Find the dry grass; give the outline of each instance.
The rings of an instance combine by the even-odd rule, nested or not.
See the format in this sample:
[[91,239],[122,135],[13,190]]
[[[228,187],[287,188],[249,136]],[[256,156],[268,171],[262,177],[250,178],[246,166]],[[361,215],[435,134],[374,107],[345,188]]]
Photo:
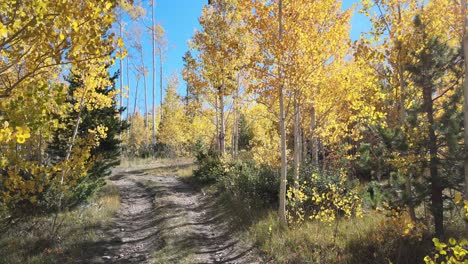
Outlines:
[[185,157],[181,157],[183,158],[176,158],[172,159],[164,158],[154,158],[140,159],[142,158],[134,159],[122,159],[119,166],[116,168],[144,168],[163,167],[167,167],[176,166],[182,164],[193,163],[193,158]]
[[193,175],[193,171],[197,168],[197,166],[193,164],[178,164],[180,165],[159,166],[147,171],[148,174],[156,175],[161,176],[175,176],[184,178],[189,177]]
[[0,263],[6,263],[10,264],[21,263],[70,263],[76,261],[76,256],[84,255],[84,245],[90,245],[94,242],[98,241],[102,235],[96,231],[99,227],[109,224],[111,218],[118,210],[120,206],[120,202],[119,191],[115,186],[108,184],[99,192],[93,198],[91,203],[86,206],[81,207],[71,211],[62,213],[58,216],[58,220],[61,226],[53,240],[50,233],[54,216],[52,215],[26,220],[8,231],[0,237]]
[[421,238],[414,236],[402,236],[402,230],[397,230],[400,226],[391,224],[382,213],[372,212],[361,218],[343,219],[330,224],[314,221],[305,223],[301,225],[292,225],[287,229],[280,228],[277,219],[276,213],[272,212],[266,217],[251,226],[249,232],[250,236],[254,239],[265,254],[271,258],[274,263],[407,263],[421,263],[424,257],[431,249],[431,237],[424,234]]

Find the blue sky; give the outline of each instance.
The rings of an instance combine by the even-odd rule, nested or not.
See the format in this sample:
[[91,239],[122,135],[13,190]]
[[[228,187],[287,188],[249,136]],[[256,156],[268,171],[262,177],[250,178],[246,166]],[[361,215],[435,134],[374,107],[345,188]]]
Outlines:
[[[207,4],[207,0],[156,0],[155,15],[157,23],[161,24],[165,30],[169,48],[166,54],[166,58],[164,63],[163,82],[164,88],[166,84],[166,78],[175,73],[179,75],[183,67],[182,57],[188,49],[187,41],[193,36],[195,29],[199,28],[198,18],[201,14],[203,5]],[[352,40],[358,39],[361,33],[369,30],[369,22],[367,18],[355,11],[351,23],[351,36]],[[151,44],[149,36],[143,36],[142,39],[145,56],[145,62],[146,66],[151,66]],[[139,100],[140,109],[143,110],[143,84],[140,80],[139,89]],[[355,0],[343,0],[343,10],[351,7],[359,2]],[[147,76],[148,90],[148,96],[151,96],[152,78],[152,74],[149,68],[149,76]],[[148,19],[146,23],[150,24],[151,10],[149,6],[150,0],[144,0],[144,4],[147,9],[147,13]],[[180,77],[181,81],[179,91],[184,95],[185,88],[185,84]],[[134,89],[135,78],[131,75],[130,80],[131,89]],[[160,103],[159,93],[158,91],[155,99],[156,105]],[[130,91],[130,100],[133,106],[133,98],[134,91]],[[157,71],[156,81],[159,92],[159,86],[158,81],[159,76]],[[124,72],[124,84],[126,84],[126,75]],[[150,98],[148,104],[151,105],[152,101]],[[118,64],[113,68],[118,69]]]

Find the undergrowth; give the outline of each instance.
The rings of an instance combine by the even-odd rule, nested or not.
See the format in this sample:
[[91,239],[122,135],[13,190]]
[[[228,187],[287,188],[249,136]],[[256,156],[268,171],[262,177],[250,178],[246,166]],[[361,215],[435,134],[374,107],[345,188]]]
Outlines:
[[116,186],[108,184],[92,197],[90,203],[79,207],[71,211],[60,213],[57,218],[60,227],[55,235],[49,232],[55,217],[54,215],[50,215],[28,219],[24,219],[19,223],[12,226],[4,233],[0,236],[0,263],[17,264],[29,263],[33,264],[48,263],[69,263],[74,262],[87,254],[87,251],[92,247],[93,243],[100,239],[100,234],[96,231],[102,226],[108,224],[111,218],[118,210],[120,206],[120,201],[119,192]]
[[[217,198],[219,202],[245,233],[249,240],[253,240],[258,248],[263,252],[270,263],[398,263],[402,264],[423,263],[425,257],[433,251],[432,231],[422,223],[413,223],[405,211],[393,212],[381,209],[379,201],[370,206],[366,206],[361,216],[351,207],[349,213],[337,211],[335,217],[327,221],[306,218],[302,221],[292,221],[288,228],[281,228],[278,222],[276,211],[277,192],[279,183],[275,172],[249,162],[225,160],[207,155],[198,160],[199,169],[195,171],[193,181],[204,186],[204,190],[212,190],[212,196]],[[317,181],[323,176],[315,174],[316,181],[310,181],[310,175],[300,175],[309,178],[301,193],[308,194],[303,197],[313,197],[316,205],[319,196],[321,200],[334,198],[336,193],[330,194],[336,183],[328,183],[329,188],[321,189],[317,187]],[[351,194],[353,198],[358,194],[352,190],[366,189],[366,186],[342,185],[335,187],[340,191],[337,195]],[[299,208],[306,211],[312,208],[322,210],[328,203],[319,203],[319,207],[305,204]],[[297,193],[291,192],[289,199],[297,199]],[[290,206],[288,210],[296,210]],[[356,203],[361,200],[356,198]]]

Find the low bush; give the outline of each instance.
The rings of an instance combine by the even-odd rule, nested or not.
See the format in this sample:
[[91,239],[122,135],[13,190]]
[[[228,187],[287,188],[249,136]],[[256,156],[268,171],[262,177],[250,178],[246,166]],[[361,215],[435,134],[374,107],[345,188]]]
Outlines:
[[251,161],[231,160],[225,159],[213,152],[207,151],[201,145],[196,149],[195,156],[198,164],[198,169],[194,171],[193,178],[197,183],[206,184],[215,184],[219,191],[227,195],[231,196],[232,200],[237,200],[245,204],[249,207],[259,208],[264,207],[268,208],[277,204],[279,184],[279,178],[276,172],[266,166],[258,165]]
[[329,173],[322,173],[312,172],[311,176],[302,175],[301,181],[290,184],[287,192],[288,204],[288,217],[290,222],[301,222],[312,219],[319,220],[325,222],[331,222],[342,216],[349,217],[359,216],[363,213],[361,208],[362,202],[352,183],[348,180],[343,172]]
[[194,171],[193,177],[198,183],[205,184],[215,183],[219,179],[222,177],[225,172],[224,170],[223,163],[218,155],[210,153],[205,155],[201,154],[197,157],[197,161],[198,169]]
[[259,166],[251,162],[235,161],[237,162],[228,162],[224,164],[225,171],[218,181],[218,188],[222,191],[230,195],[235,199],[242,201],[251,207],[258,208],[268,208],[276,206],[278,198],[279,178],[275,172],[269,168],[264,166]]

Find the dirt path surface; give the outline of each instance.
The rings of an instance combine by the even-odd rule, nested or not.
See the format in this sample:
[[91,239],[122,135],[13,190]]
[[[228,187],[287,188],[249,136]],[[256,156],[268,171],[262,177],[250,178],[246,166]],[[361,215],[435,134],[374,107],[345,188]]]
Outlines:
[[[176,177],[166,173],[171,171],[172,166],[154,166],[151,168],[137,169],[118,169],[110,179],[120,190],[122,203],[121,208],[110,227],[103,231],[105,239],[93,246],[85,263],[262,263],[258,253],[251,245],[236,237],[235,233],[226,221],[226,215],[219,210],[215,208],[214,202],[201,192],[196,190]],[[191,166],[188,164],[178,164],[177,166]]]

